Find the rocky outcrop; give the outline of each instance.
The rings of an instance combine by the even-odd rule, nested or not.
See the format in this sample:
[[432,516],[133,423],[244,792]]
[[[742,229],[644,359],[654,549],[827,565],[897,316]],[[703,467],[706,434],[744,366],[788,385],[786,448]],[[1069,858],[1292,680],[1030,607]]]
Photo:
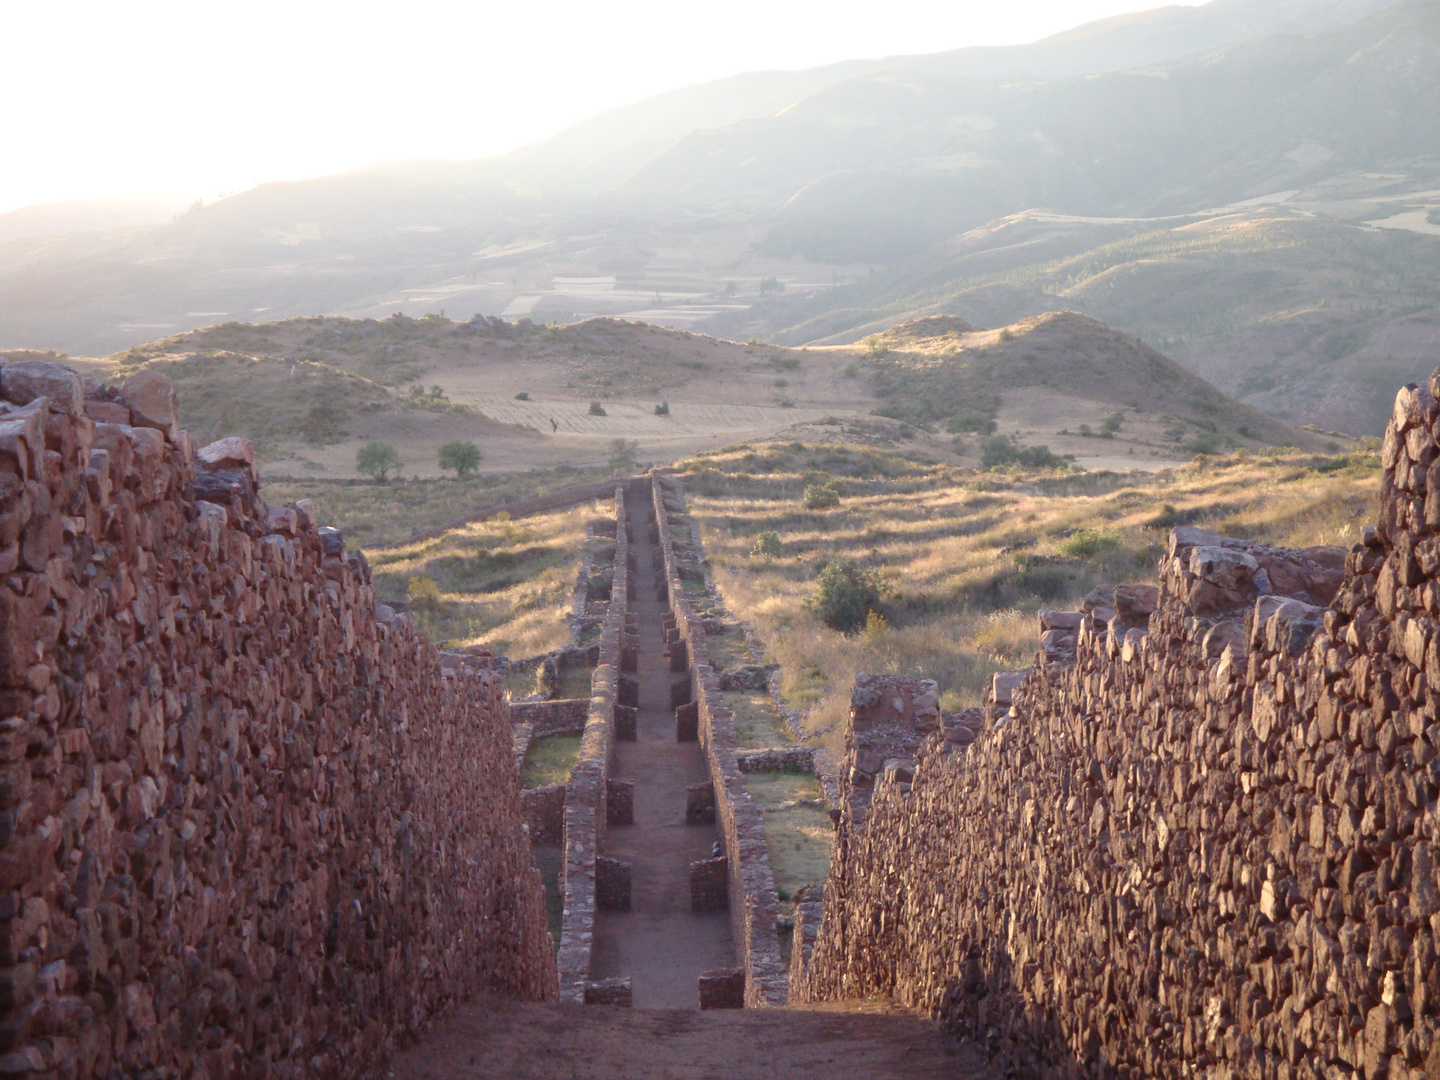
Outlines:
[[375,602],[364,559],[311,521],[308,504],[270,508],[260,498],[249,444],[231,438],[198,451],[175,422],[174,389],[156,375],[116,392],[87,383],[60,365],[25,363],[0,367],[0,374],[0,653],[0,1075],[82,1076],[241,1075],[263,1077],[364,1075],[445,1004],[486,987],[539,999],[557,990],[539,884],[519,823],[509,721],[497,675],[483,671],[442,672],[438,654],[406,618]]
[[1384,446],[1379,522],[1351,549],[1283,550],[1190,529],[1175,530],[1154,593],[1115,589],[1065,619],[1041,618],[1046,642],[1028,675],[996,682],[985,728],[968,746],[924,734],[909,783],[880,775],[863,822],[845,804],[819,930],[807,970],[791,992],[811,1000],[880,995],[922,1008],[982,1040],[1024,1075],[1416,1078],[1440,1074],[1437,838],[1440,822],[1440,456],[1438,448],[1433,387],[1402,390]]

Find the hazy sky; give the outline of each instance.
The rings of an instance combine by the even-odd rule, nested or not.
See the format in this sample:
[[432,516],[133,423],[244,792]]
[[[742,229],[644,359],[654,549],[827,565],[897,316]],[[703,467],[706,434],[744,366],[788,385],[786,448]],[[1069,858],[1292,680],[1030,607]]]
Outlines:
[[1159,5],[1141,0],[1009,0],[1005,3],[850,0],[609,0],[492,3],[275,0],[158,2],[3,0],[4,44],[0,46],[0,101],[7,103],[0,135],[0,212],[29,204],[150,190],[206,197],[268,180],[303,178],[383,160],[417,157],[466,158],[490,155],[536,140],[594,113],[678,86],[760,68],[802,68],[835,60],[1029,41],[1102,16]]

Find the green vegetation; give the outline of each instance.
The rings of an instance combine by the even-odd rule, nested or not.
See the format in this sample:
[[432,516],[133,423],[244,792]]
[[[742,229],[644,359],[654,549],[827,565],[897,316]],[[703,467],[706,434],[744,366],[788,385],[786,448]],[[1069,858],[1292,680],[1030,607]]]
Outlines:
[[599,401],[593,401],[589,403],[588,414],[594,416],[603,417],[608,415],[607,411]]
[[556,736],[537,740],[533,743],[526,757],[521,782],[522,789],[534,789],[568,781],[571,770],[578,758],[581,741],[580,737]]
[[828,627],[846,634],[853,633],[866,625],[868,617],[880,600],[880,583],[875,573],[863,567],[852,558],[840,558],[826,563],[818,573],[816,591],[807,603],[807,609]]
[[762,557],[777,557],[783,555],[783,549],[781,541],[777,532],[773,530],[766,530],[760,533],[751,549],[751,555]]
[[1065,460],[1052,453],[1047,446],[1021,447],[1011,439],[1000,436],[992,436],[983,440],[980,449],[982,466],[991,469],[1007,466],[1015,466],[1032,470],[1048,470],[1067,465]]
[[663,401],[654,407],[654,415],[659,416],[670,416],[670,407],[668,401]]
[[618,471],[632,471],[638,467],[638,442],[621,438],[616,438],[609,443],[608,463],[611,468]]
[[837,487],[832,481],[807,485],[802,498],[802,507],[807,510],[827,510],[837,508],[840,504],[841,498]]
[[482,458],[481,450],[472,442],[453,440],[442,445],[438,452],[438,465],[442,470],[455,471],[458,480],[471,479],[476,473]]
[[357,451],[355,468],[358,473],[372,477],[378,483],[387,483],[389,471],[397,471],[404,465],[394,444],[384,441],[372,441],[365,444]]
[[514,400],[521,401],[527,401],[531,400],[531,395],[526,391],[520,391],[514,395]]

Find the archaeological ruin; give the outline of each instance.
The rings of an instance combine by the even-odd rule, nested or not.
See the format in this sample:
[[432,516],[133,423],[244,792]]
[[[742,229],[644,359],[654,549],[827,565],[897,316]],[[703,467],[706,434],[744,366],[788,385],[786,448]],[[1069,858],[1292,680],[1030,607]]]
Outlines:
[[[535,509],[596,502],[564,650],[528,660],[553,684],[568,663],[589,669],[589,697],[505,699],[502,657],[436,650],[404,614],[376,600],[366,561],[304,503],[267,505],[249,443],[235,437],[197,448],[179,425],[174,387],[151,372],[109,389],[51,362],[0,366],[0,1076],[344,1077],[373,1075],[463,1003],[514,999],[618,1018],[615,1008],[790,1009],[876,999],[935,1019],[985,1056],[987,1076],[1414,1079],[1440,1076],[1440,869],[1435,856],[1440,750],[1440,381],[1401,390],[1383,447],[1379,519],[1354,548],[1283,549],[1186,526],[1172,530],[1156,586],[1118,584],[1094,591],[1076,611],[1041,611],[1033,667],[992,677],[984,708],[945,712],[936,682],[867,672],[855,676],[843,761],[826,765],[808,746],[745,752],[725,691],[774,686],[762,656],[720,671],[710,653],[735,628],[719,617],[681,485],[662,470],[535,501]],[[788,958],[763,817],[746,779],[781,770],[822,773],[837,829],[827,882],[796,894]],[[536,743],[578,737],[579,755],[565,782],[520,792],[520,769]],[[534,849],[558,851],[559,927],[552,943]]]

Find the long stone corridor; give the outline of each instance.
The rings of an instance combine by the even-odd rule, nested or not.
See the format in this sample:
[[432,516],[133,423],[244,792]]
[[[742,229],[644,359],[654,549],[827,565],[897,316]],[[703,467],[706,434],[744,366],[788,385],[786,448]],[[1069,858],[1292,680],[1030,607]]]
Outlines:
[[714,825],[686,825],[687,787],[709,779],[697,743],[677,743],[673,710],[669,707],[671,679],[661,623],[666,606],[657,599],[649,573],[656,547],[649,539],[650,501],[642,492],[627,494],[626,503],[637,567],[637,593],[629,608],[638,618],[639,652],[636,676],[639,683],[636,742],[616,742],[610,773],[612,780],[634,781],[634,824],[607,827],[602,854],[631,863],[632,911],[597,913],[592,978],[631,977],[634,1007],[697,1008],[697,979],[702,971],[736,964],[728,912],[691,912],[688,864],[709,857],[720,834]]

